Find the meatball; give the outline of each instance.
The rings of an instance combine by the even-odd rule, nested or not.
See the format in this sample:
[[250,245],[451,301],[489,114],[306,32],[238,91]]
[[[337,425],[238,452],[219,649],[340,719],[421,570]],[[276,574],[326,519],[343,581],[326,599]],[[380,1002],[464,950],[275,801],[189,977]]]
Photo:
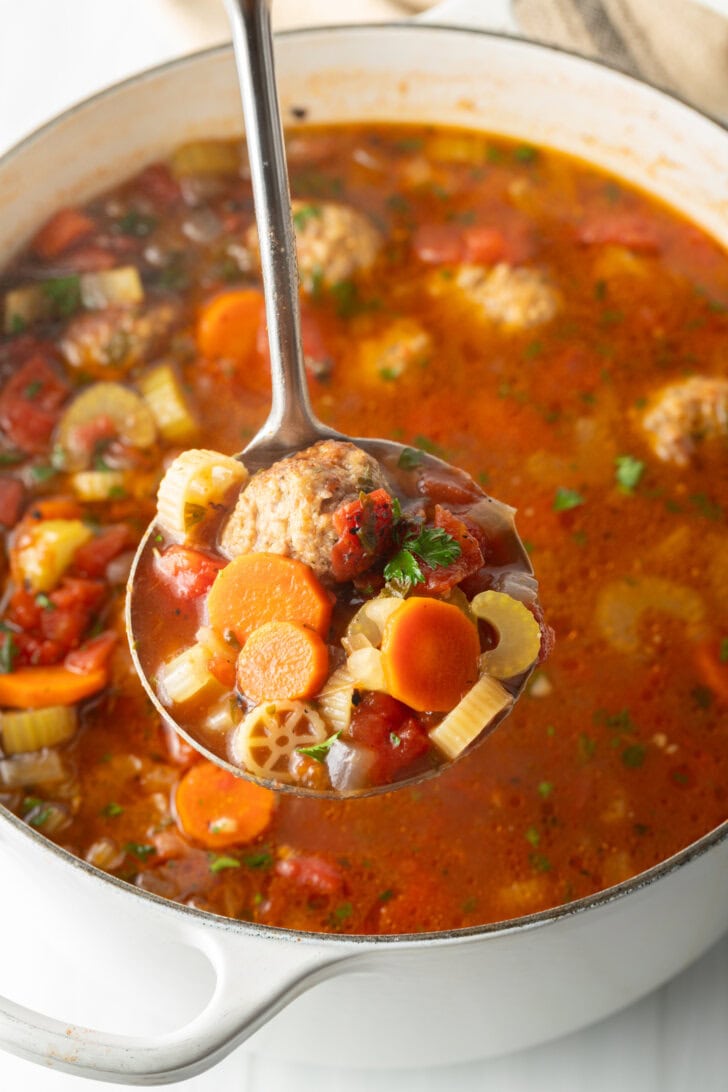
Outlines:
[[506,263],[499,263],[494,266],[460,265],[452,281],[439,277],[431,283],[436,294],[454,294],[477,310],[485,320],[506,330],[516,332],[539,326],[551,320],[556,314],[560,304],[559,294],[543,271],[530,267],[513,267]]
[[378,462],[352,443],[326,440],[279,462],[253,476],[240,496],[223,530],[219,549],[230,558],[249,552],[270,552],[292,557],[310,566],[319,578],[328,581],[333,579],[331,552],[339,536],[333,525],[333,514],[343,505],[355,499],[362,492],[368,493],[379,488],[390,488]]
[[178,318],[179,306],[170,302],[163,302],[146,308],[133,308],[114,306],[80,315],[69,323],[61,342],[61,351],[67,363],[95,377],[113,378],[122,376],[134,366],[149,358],[159,350]]
[[642,424],[657,455],[661,460],[685,467],[695,454],[701,441],[721,437],[728,437],[728,379],[697,376],[662,388],[643,415]]
[[[374,263],[383,244],[382,235],[363,214],[350,207],[334,203],[315,203],[293,200],[292,207],[296,236],[299,271],[304,290],[310,292],[319,286],[329,288],[368,268]],[[254,251],[258,249],[257,229],[253,226],[248,233],[248,243]]]

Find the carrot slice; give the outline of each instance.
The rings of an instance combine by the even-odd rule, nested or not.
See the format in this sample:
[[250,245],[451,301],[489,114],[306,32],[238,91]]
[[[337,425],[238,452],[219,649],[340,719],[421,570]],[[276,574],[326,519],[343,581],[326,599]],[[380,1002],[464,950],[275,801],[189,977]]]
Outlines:
[[479,637],[476,628],[456,606],[438,600],[421,597],[408,598],[388,619],[384,628],[381,646],[385,678],[391,695],[417,711],[450,711],[478,678]]
[[105,667],[100,667],[81,673],[69,669],[62,665],[24,667],[10,673],[0,675],[0,705],[21,709],[29,709],[55,705],[72,705],[104,688],[108,677]]
[[223,357],[238,361],[245,360],[251,356],[256,346],[258,330],[263,314],[263,296],[257,289],[238,289],[224,292],[214,297],[203,306],[198,317],[196,333],[198,347],[203,356],[209,359]]
[[31,248],[40,258],[47,259],[57,257],[77,241],[89,235],[95,229],[95,223],[91,218],[74,208],[66,208],[60,210],[49,219],[36,235],[31,244]]
[[175,796],[175,805],[178,822],[187,836],[211,849],[250,842],[261,834],[270,823],[276,803],[276,793],[254,783],[237,777],[204,759],[189,769],[179,783]]
[[251,632],[266,622],[287,621],[311,628],[323,637],[327,632],[331,616],[332,600],[311,569],[300,561],[280,555],[262,552],[239,555],[218,573],[208,596],[207,605],[210,625],[220,633],[231,631],[242,645]]
[[313,630],[295,623],[274,621],[262,625],[251,634],[237,659],[237,681],[239,689],[247,698],[256,703],[278,698],[292,700],[309,698],[316,694],[326,680],[328,669],[328,650],[320,636]]

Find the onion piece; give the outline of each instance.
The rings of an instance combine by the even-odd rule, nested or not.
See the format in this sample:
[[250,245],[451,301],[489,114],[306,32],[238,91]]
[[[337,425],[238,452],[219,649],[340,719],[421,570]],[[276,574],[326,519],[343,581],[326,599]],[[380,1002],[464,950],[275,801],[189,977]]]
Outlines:
[[11,758],[0,760],[0,778],[4,785],[12,788],[30,785],[36,785],[62,781],[69,774],[58,752],[49,748],[38,752],[30,752],[16,755]]
[[377,757],[375,752],[369,748],[339,740],[334,742],[329,748],[326,760],[329,777],[332,787],[338,791],[347,791],[361,789],[367,786],[370,782],[370,776]]

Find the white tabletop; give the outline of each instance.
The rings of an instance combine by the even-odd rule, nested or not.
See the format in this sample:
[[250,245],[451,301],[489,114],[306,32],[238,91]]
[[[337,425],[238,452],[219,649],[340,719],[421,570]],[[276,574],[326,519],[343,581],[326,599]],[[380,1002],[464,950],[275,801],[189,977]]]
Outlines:
[[[209,1074],[170,1087],[196,1092],[327,1092],[435,1092],[496,1090],[503,1092],[663,1092],[726,1092],[728,1088],[728,936],[701,960],[665,987],[619,1014],[575,1035],[516,1055],[444,1069],[367,1072],[294,1065],[256,1056],[249,1048],[239,1050]],[[227,38],[220,0],[13,0],[0,0],[4,28],[0,41],[0,153],[39,124],[95,90],[149,65]],[[277,25],[341,21],[343,10],[347,19],[383,19],[401,14],[395,0],[275,0]],[[110,1086],[46,1070],[0,1053],[0,1089],[17,1092],[81,1092]],[[728,16],[728,0],[710,0],[710,5]],[[4,916],[0,902],[0,931]]]

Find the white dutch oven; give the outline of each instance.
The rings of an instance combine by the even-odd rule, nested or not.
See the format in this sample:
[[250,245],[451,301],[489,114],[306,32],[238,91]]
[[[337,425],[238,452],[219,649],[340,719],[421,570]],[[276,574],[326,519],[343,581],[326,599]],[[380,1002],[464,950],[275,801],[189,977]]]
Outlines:
[[[317,936],[256,927],[180,907],[119,883],[59,850],[7,812],[1,823],[6,948],[17,935],[33,945],[24,974],[2,971],[1,986],[15,1001],[0,1000],[0,1041],[10,1051],[72,1072],[130,1083],[162,1083],[202,1072],[254,1032],[256,1048],[280,1057],[355,1066],[433,1065],[482,1057],[535,1044],[603,1017],[653,989],[700,955],[728,926],[728,823],[659,867],[591,899],[514,922],[461,932],[404,938]],[[728,244],[728,136],[719,126],[667,96],[601,66],[551,49],[466,29],[410,24],[300,31],[279,38],[277,56],[283,113],[304,106],[309,121],[390,120],[464,124],[558,147],[590,159],[665,198]],[[84,199],[190,137],[238,134],[241,115],[231,53],[224,47],[176,62],[127,82],[74,109],[24,142],[0,163],[0,244],[9,255],[56,206]],[[45,1013],[44,993],[65,998],[63,1012]],[[463,15],[463,1],[439,9]]]

